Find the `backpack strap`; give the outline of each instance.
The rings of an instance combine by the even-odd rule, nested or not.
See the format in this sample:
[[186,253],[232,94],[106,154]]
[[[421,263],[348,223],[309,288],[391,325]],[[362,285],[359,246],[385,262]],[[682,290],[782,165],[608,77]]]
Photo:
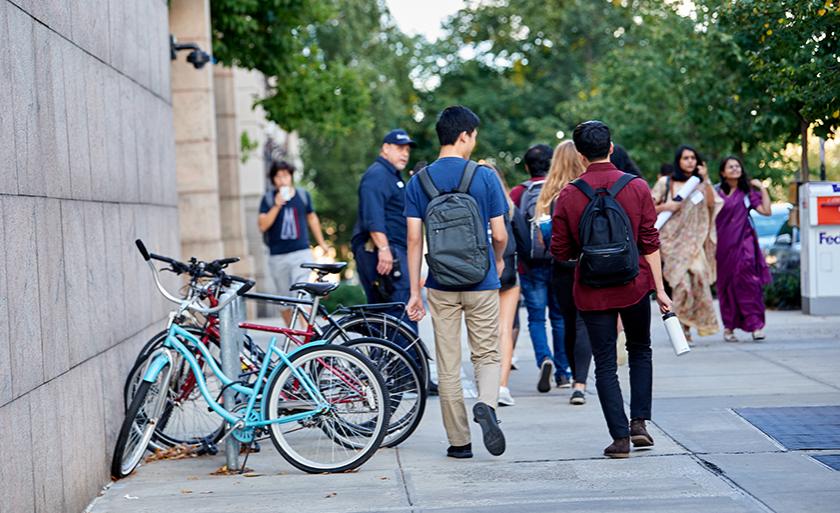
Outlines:
[[308,208],[310,204],[310,199],[309,194],[306,190],[299,187],[295,188],[297,194],[299,195],[303,203],[305,208]]
[[461,180],[459,185],[456,191],[460,193],[467,194],[469,193],[469,189],[476,173],[478,165],[475,161],[470,160],[467,163],[463,172]]
[[428,197],[430,201],[440,195],[440,191],[436,187],[430,177],[428,171],[428,167],[426,166],[421,169],[416,175],[419,181],[421,186]]
[[590,201],[595,198],[595,193],[591,186],[585,181],[581,177],[576,179],[569,183],[574,186],[587,196]]
[[628,173],[624,173],[613,185],[608,191],[613,198],[617,197],[618,193],[628,184],[637,177]]

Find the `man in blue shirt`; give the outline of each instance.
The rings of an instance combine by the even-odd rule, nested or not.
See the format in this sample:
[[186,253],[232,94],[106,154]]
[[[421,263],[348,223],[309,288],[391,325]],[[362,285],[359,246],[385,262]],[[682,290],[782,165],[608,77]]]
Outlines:
[[[488,238],[489,271],[478,285],[456,289],[440,286],[431,270],[426,283],[435,336],[439,395],[444,425],[450,445],[446,455],[456,458],[472,458],[468,420],[460,377],[461,365],[461,325],[462,313],[466,323],[471,354],[479,396],[473,408],[473,419],[481,426],[485,446],[492,455],[501,455],[505,449],[504,435],[497,424],[495,409],[497,405],[500,379],[499,326],[499,279],[504,267],[503,254],[508,240],[504,220],[508,205],[501,184],[491,169],[479,166],[467,191],[477,203],[483,222],[479,238]],[[479,118],[466,107],[454,106],[443,110],[437,120],[436,129],[441,147],[438,160],[428,166],[427,172],[436,189],[444,193],[457,190],[476,143]],[[406,187],[405,215],[407,219],[408,261],[411,293],[407,308],[410,318],[418,322],[425,314],[420,288],[421,263],[423,256],[423,222],[430,200],[416,175]]]
[[[400,173],[407,166],[411,148],[417,145],[403,129],[395,129],[385,135],[378,157],[363,175],[358,188],[358,214],[351,242],[360,280],[370,303],[408,302],[409,286],[406,256],[406,224],[403,212],[405,203],[405,183]],[[392,312],[397,318],[404,317],[402,309],[397,309]]]

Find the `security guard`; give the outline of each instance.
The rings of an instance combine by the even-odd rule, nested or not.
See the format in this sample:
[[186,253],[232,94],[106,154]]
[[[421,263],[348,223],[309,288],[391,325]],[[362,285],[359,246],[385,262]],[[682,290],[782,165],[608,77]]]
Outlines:
[[[358,214],[351,243],[360,280],[370,303],[408,302],[410,290],[406,253],[406,222],[403,212],[405,201],[405,185],[401,172],[407,166],[411,149],[417,145],[403,129],[394,129],[385,136],[378,156],[362,177],[358,191]],[[409,322],[402,309],[397,308],[390,313]]]

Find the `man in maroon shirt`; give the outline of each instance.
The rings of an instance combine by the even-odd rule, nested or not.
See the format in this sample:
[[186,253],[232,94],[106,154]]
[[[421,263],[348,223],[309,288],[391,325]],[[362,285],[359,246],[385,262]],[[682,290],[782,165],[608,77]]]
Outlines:
[[[652,354],[650,336],[651,312],[648,295],[654,290],[662,313],[670,311],[671,301],[664,289],[662,280],[658,232],[654,227],[656,215],[648,186],[643,180],[633,180],[617,193],[616,199],[628,216],[639,251],[639,273],[629,284],[595,289],[580,282],[580,269],[576,269],[573,296],[589,333],[595,364],[596,385],[600,402],[613,442],[603,452],[610,458],[625,458],[629,456],[631,439],[635,447],[652,447],[654,443],[645,426],[645,421],[650,419],[652,396]],[[572,136],[586,170],[579,178],[596,190],[610,188],[623,174],[608,160],[613,149],[608,126],[598,121],[588,121],[577,126]],[[551,254],[558,261],[577,260],[581,251],[578,227],[590,199],[576,187],[567,185],[558,196],[552,222]],[[617,375],[616,352],[617,321],[620,315],[626,333],[631,392],[631,421],[628,425]]]

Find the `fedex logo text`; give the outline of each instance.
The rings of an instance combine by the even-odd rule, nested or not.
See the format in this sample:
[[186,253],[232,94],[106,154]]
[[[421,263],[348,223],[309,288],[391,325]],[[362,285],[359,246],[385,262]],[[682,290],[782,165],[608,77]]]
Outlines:
[[819,243],[820,245],[824,244],[829,245],[840,245],[840,234],[829,234],[825,232],[819,232]]

